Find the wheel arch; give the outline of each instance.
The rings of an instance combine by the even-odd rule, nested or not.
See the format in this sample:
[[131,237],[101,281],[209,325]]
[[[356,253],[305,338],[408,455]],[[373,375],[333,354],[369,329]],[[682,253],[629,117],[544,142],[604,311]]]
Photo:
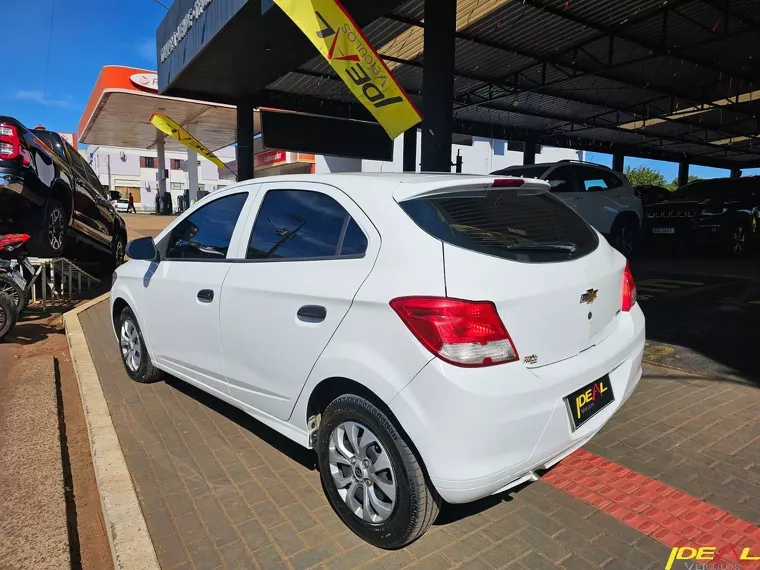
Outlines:
[[51,190],[49,196],[49,200],[52,199],[59,201],[66,211],[67,217],[67,226],[69,226],[73,217],[73,210],[74,208],[72,192],[67,183],[60,179],[56,179],[51,186]]
[[629,221],[633,222],[636,226],[636,227],[640,229],[642,221],[639,216],[638,213],[633,210],[623,210],[617,214],[615,218],[611,227],[610,234],[617,224],[622,223]]
[[318,383],[310,393],[306,407],[306,425],[309,426],[309,419],[322,413],[331,402],[342,395],[351,394],[361,397],[369,401],[384,413],[393,424],[417,458],[426,478],[430,480],[424,457],[397,417],[386,403],[368,387],[352,379],[338,376],[324,379]]

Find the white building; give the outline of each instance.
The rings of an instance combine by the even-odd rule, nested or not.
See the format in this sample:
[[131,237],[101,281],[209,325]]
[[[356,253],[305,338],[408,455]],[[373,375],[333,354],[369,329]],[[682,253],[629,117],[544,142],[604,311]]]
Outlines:
[[[156,150],[102,146],[90,146],[83,152],[104,185],[126,198],[132,192],[136,208],[149,211],[154,210],[157,188],[158,160]],[[255,178],[291,173],[368,172],[401,172],[403,168],[403,135],[394,140],[393,161],[383,161],[308,154],[264,149],[257,139],[254,174]],[[509,166],[523,164],[523,143],[513,143],[501,140],[456,135],[452,147],[452,164],[461,155],[463,173],[486,174]],[[172,197],[172,204],[176,209],[177,199],[189,186],[189,176],[187,168],[187,153],[183,151],[166,151],[166,163],[168,174],[166,187]],[[234,182],[234,176],[231,171],[222,172],[211,162],[199,156],[198,165],[199,196]],[[540,146],[536,149],[535,163],[552,162],[564,159],[583,160],[583,151]],[[235,168],[235,147],[227,147],[214,153],[224,162]],[[417,172],[420,164],[421,134],[418,130],[417,155]]]
[[[157,189],[158,159],[156,150],[90,145],[83,153],[100,179],[101,183],[125,198],[131,193],[134,198],[136,209],[154,211]],[[171,193],[173,206],[177,206],[177,196],[183,195],[184,191],[189,188],[189,178],[186,151],[166,151],[167,189]],[[198,171],[199,193],[208,193],[231,183],[229,180],[220,180],[219,171],[216,165],[199,155],[197,166]],[[234,159],[235,153],[234,147],[228,147],[215,153],[226,162]]]

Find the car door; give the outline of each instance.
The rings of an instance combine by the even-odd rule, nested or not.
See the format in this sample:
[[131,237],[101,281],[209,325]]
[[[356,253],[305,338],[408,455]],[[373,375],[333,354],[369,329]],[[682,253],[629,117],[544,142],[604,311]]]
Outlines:
[[[587,166],[578,166],[575,171],[578,187],[582,194],[582,199],[578,200],[579,212],[594,228],[604,234],[609,234],[613,223],[619,212],[630,208],[621,192],[624,183],[611,172],[604,169]],[[631,198],[635,197],[631,193]]]
[[99,215],[96,204],[96,199],[90,182],[87,177],[86,163],[81,155],[70,146],[64,142],[70,165],[72,165],[74,202],[73,206],[74,214],[74,226],[86,236],[98,242],[102,242],[103,240],[98,221]]
[[89,165],[84,160],[87,177],[92,189],[97,214],[96,223],[99,231],[102,235],[104,240],[108,243],[112,242],[115,225],[116,211],[106,195],[106,191],[95,173]]
[[154,359],[160,367],[179,377],[208,389],[227,394],[220,339],[219,310],[222,293],[222,284],[232,264],[228,253],[239,238],[238,222],[249,198],[247,189],[206,201],[184,215],[157,245],[161,259],[144,281],[142,317],[147,329],[147,336]]
[[312,183],[264,183],[246,225],[246,240],[224,282],[220,317],[226,374],[231,396],[245,405],[283,420],[288,418],[311,370],[350,307],[357,291],[370,272],[379,250],[380,236],[363,211],[343,192],[331,186]]

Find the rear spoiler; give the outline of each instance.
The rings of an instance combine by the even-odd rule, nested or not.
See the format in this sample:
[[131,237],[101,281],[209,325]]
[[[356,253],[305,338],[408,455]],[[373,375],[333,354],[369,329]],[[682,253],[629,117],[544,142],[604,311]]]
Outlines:
[[394,190],[393,197],[398,202],[403,202],[411,199],[474,192],[486,192],[491,189],[508,188],[538,192],[548,192],[551,188],[549,183],[539,179],[504,176],[474,176],[470,177],[458,176],[451,176],[449,180],[438,177],[423,178],[398,184]]

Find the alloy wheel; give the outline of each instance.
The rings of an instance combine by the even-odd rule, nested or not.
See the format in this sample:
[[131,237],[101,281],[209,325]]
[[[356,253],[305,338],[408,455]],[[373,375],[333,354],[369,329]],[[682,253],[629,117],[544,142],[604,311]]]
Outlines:
[[369,523],[381,523],[387,520],[393,512],[397,497],[397,481],[388,453],[379,440],[368,428],[356,422],[346,421],[337,426],[330,435],[329,450],[329,461],[330,471],[340,497],[355,516]]
[[141,357],[141,349],[139,337],[136,325],[131,320],[127,319],[122,324],[120,334],[120,346],[123,359],[130,371],[136,373],[140,367]]
[[124,244],[122,239],[118,238],[117,237],[117,241],[115,253],[115,264],[117,267],[123,264],[125,255],[124,248]]
[[743,227],[739,226],[735,230],[733,236],[733,250],[735,254],[740,254],[744,252],[746,237],[745,232]]
[[61,251],[63,244],[64,229],[63,212],[58,208],[53,208],[50,213],[48,228],[48,238],[51,248],[56,251]]

